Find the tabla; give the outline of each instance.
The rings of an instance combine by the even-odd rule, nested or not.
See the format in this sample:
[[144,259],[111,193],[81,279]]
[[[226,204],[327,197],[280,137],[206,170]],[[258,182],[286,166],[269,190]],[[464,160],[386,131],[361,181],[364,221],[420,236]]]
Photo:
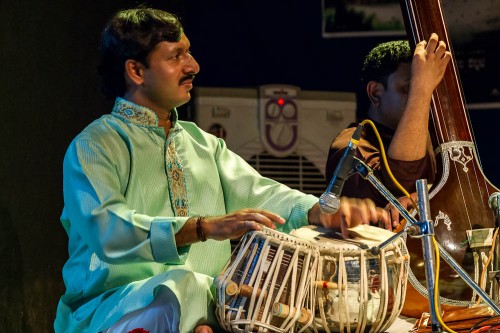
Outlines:
[[214,279],[214,285],[216,289],[217,301],[216,315],[222,328],[231,332],[303,332],[313,321],[313,306],[311,302],[315,299],[311,296],[314,290],[312,281],[316,276],[319,254],[316,246],[307,240],[301,240],[292,236],[264,227],[259,231],[254,231],[246,233],[233,252],[230,261],[224,271]]
[[331,229],[310,226],[298,229],[291,234],[304,239],[315,239],[320,253],[318,264],[316,280],[314,284],[316,288],[315,295],[316,302],[314,323],[311,327],[314,331],[339,332],[382,332],[388,328],[399,315],[402,309],[406,292],[407,276],[409,265],[409,257],[405,242],[400,237],[380,251],[378,255],[372,254],[370,249],[378,245],[391,236],[392,232],[379,228],[366,225],[362,225],[349,230],[357,234],[351,240],[331,239]]

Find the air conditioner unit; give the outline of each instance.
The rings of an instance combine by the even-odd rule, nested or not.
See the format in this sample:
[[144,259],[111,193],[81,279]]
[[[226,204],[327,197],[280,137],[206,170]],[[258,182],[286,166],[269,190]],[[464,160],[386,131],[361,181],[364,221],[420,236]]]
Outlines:
[[271,178],[301,191],[319,196],[325,189],[324,171],[329,148],[333,138],[356,118],[356,101],[354,93],[321,91],[306,91],[291,85],[274,84],[251,88],[227,88],[195,87],[193,104],[196,123],[204,130],[224,139],[228,147],[242,157],[264,176]]

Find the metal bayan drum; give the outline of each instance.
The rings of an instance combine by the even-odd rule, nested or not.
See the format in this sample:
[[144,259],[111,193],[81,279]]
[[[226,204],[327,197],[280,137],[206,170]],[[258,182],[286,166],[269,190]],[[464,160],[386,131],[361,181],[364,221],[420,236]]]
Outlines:
[[214,279],[214,285],[216,289],[217,301],[216,315],[222,328],[231,332],[301,332],[311,325],[314,319],[312,302],[314,289],[312,281],[316,276],[319,254],[316,246],[307,240],[301,240],[286,234],[264,227],[259,231],[254,231],[246,233],[233,252],[230,262],[222,273]]
[[295,230],[292,234],[302,239],[315,239],[320,253],[315,284],[315,318],[311,329],[315,331],[336,332],[384,332],[398,317],[403,307],[406,291],[409,255],[405,243],[400,237],[380,251],[377,255],[372,254],[370,249],[392,236],[392,232],[379,228],[366,225],[361,225],[355,228],[350,229],[355,237],[349,240],[332,239],[331,230],[310,226]]

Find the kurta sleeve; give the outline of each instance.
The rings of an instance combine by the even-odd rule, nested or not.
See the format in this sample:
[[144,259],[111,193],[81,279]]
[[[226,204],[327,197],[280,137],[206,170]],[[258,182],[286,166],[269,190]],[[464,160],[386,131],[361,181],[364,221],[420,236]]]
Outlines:
[[125,197],[132,168],[127,145],[118,137],[109,136],[104,140],[95,141],[89,138],[78,138],[70,145],[63,164],[64,173],[63,181],[65,208],[62,219],[67,232],[76,233],[102,261],[115,264],[131,262],[156,262],[172,264],[183,264],[187,247],[178,252],[175,241],[175,233],[186,223],[187,218],[150,216],[135,210]]
[[288,232],[291,230],[308,224],[307,215],[308,210],[319,200],[314,196],[305,194],[299,191],[290,188],[269,178],[261,176],[256,170],[240,157],[227,148],[224,141],[219,139],[219,147],[216,159],[222,184],[227,211],[230,212],[244,208],[257,208],[271,211],[286,219],[287,223],[283,226],[277,226],[281,231]]

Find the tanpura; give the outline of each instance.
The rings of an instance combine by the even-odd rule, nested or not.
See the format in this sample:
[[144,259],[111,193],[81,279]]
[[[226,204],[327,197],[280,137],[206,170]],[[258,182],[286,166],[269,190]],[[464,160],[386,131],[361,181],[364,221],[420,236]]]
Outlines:
[[[491,250],[486,246],[473,247],[480,243],[474,230],[485,229],[484,233],[491,232],[495,226],[495,217],[488,203],[489,197],[498,190],[485,176],[480,165],[455,59],[452,57],[442,81],[433,94],[431,106],[431,120],[429,128],[434,148],[437,154],[438,170],[436,180],[429,192],[432,217],[435,224],[435,238],[442,246],[468,273],[472,277],[480,275],[483,269],[481,258],[477,262],[475,252],[482,251],[487,254]],[[401,0],[401,7],[409,41],[413,48],[419,41],[427,39],[434,31],[452,50],[440,0]],[[428,301],[422,294],[426,295],[426,283],[421,240],[408,238],[407,243],[411,256],[411,271],[403,314],[412,317],[420,317],[423,312],[429,312]],[[475,299],[471,288],[442,260],[439,281],[439,292],[441,296],[441,309],[448,310],[471,306]]]

